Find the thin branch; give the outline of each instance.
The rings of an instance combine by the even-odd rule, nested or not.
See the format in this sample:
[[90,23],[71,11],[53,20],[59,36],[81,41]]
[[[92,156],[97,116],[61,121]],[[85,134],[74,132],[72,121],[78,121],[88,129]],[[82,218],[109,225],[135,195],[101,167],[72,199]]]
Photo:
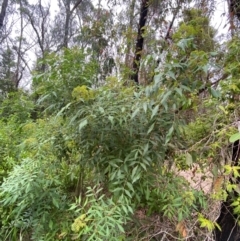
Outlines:
[[172,29],[174,23],[177,15],[180,9],[180,2],[179,0],[177,7],[176,6],[176,11],[174,12],[173,17],[171,21],[168,29],[166,34],[164,38],[165,41],[169,39],[171,39],[170,33]]
[[223,76],[219,78],[219,79],[214,82],[210,83],[210,85],[211,86],[207,85],[198,91],[198,95],[202,93],[210,87],[214,86],[220,82],[221,81],[227,78],[229,76],[227,74],[223,74]]

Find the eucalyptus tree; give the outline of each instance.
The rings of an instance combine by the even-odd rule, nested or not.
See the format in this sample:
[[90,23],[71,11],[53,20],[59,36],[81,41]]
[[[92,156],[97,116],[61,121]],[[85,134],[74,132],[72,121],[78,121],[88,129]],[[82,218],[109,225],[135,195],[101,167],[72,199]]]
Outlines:
[[142,0],[140,11],[140,12],[137,37],[135,49],[135,54],[134,56],[132,69],[133,73],[131,77],[131,79],[135,81],[137,83],[139,83],[138,76],[139,69],[141,58],[143,48],[145,31],[145,27],[147,19],[149,8],[150,1],[148,0]]
[[[52,41],[51,43],[52,37],[50,33],[51,29],[51,23],[50,25],[51,20],[50,15],[50,3],[46,6],[42,5],[42,0],[38,0],[35,4],[31,4],[27,3],[24,4],[21,9],[24,16],[28,22],[30,26],[31,30],[31,38],[35,47],[35,51],[36,57],[42,59],[45,57],[46,53],[50,51],[53,46]],[[38,67],[43,71],[44,71],[46,66],[42,65]]]
[[128,14],[127,12],[128,18],[128,24],[126,32],[127,36],[126,48],[125,55],[125,63],[126,67],[130,67],[131,61],[131,51],[133,46],[132,35],[134,31],[133,27],[134,25],[134,20],[136,8],[136,0],[132,0],[130,3],[129,8],[127,8]]
[[[152,57],[154,54],[156,59],[156,53],[160,54],[167,46],[165,42],[168,42],[171,38],[171,34],[173,30],[174,25],[181,12],[181,9],[185,8],[188,1],[184,0],[176,1],[159,1],[153,0],[145,1],[143,0],[138,8],[137,12],[138,20],[137,28],[135,38],[135,49],[133,50],[132,73],[130,78],[137,83],[142,78],[141,82],[146,82],[140,72],[141,66],[146,56],[150,54]],[[133,1],[131,4],[132,14],[134,11],[134,6],[135,2]],[[127,46],[128,51],[129,53],[129,44]],[[148,77],[150,80],[151,78],[149,75]],[[131,20],[130,23],[134,23]],[[155,54],[152,53],[155,52]]]
[[[183,20],[175,30],[171,37],[171,42],[169,48],[165,53],[164,57],[156,70],[158,74],[165,68],[169,69],[169,75],[170,77],[167,83],[171,85],[182,85],[200,94],[207,90],[216,94],[211,86],[216,86],[218,82],[216,80],[220,74],[220,70],[217,63],[218,59],[214,55],[214,51],[218,51],[218,45],[214,38],[216,34],[216,30],[211,26],[209,17],[200,9],[187,9],[183,11]],[[156,80],[158,77],[154,76]]]
[[115,62],[113,58],[114,52],[114,47],[116,46],[115,39],[116,34],[115,33],[113,16],[110,10],[99,1],[98,4],[94,4],[90,1],[83,1],[76,10],[74,21],[75,22],[72,36],[71,41],[71,45],[77,46],[81,48],[88,54],[88,58],[93,60],[97,60],[99,64],[98,67],[98,73],[99,71],[98,80],[103,81],[108,74],[112,72]]
[[62,13],[63,19],[64,17],[63,34],[62,47],[66,47],[67,48],[69,44],[69,38],[70,38],[72,34],[71,31],[73,24],[73,20],[74,16],[73,15],[75,11],[83,1],[84,0],[59,0],[58,2],[60,10]]

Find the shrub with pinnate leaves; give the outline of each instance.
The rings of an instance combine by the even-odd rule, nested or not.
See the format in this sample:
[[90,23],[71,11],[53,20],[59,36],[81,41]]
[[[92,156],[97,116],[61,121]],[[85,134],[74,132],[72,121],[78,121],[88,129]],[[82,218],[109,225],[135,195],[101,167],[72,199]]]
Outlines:
[[21,165],[16,165],[11,173],[1,186],[0,191],[0,195],[2,212],[0,212],[1,218],[1,237],[11,240],[19,240],[21,236],[25,240],[29,237],[34,240],[55,240],[56,234],[61,232],[61,224],[63,216],[67,209],[68,200],[66,198],[60,187],[60,180],[57,179],[56,170],[52,168],[55,164],[46,160],[34,160],[29,158],[22,161]]

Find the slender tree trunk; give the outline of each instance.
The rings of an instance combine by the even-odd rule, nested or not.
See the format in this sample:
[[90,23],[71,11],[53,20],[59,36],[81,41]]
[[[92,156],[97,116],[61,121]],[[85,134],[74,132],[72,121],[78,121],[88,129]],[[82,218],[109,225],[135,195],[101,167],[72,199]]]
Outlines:
[[0,16],[0,30],[3,26],[3,24],[6,13],[6,11],[8,4],[8,0],[3,0],[1,11]]
[[68,3],[66,7],[66,14],[65,25],[64,34],[63,47],[68,48],[68,44],[69,32],[71,12],[70,9],[70,3]]
[[70,5],[71,1],[68,1],[66,5],[65,6],[66,10],[66,14],[65,25],[64,34],[63,47],[68,48],[69,39],[69,35],[70,21],[72,15],[75,9],[80,5],[83,0],[78,0],[75,4],[71,10]]
[[166,34],[164,38],[165,42],[166,41],[169,39],[171,39],[171,34],[170,34],[174,23],[177,15],[179,13],[180,7],[180,3],[181,5],[180,0],[176,9],[173,14],[173,16],[169,26]]
[[132,0],[130,7],[129,14],[129,36],[127,36],[127,44],[126,49],[125,64],[128,68],[130,65],[129,66],[130,60],[130,56],[132,44],[131,39],[132,38],[133,26],[134,15],[136,0]]
[[15,81],[14,79],[15,84],[15,88],[17,89],[19,85],[20,81],[22,77],[22,73],[20,73],[21,59],[22,42],[23,38],[23,16],[22,11],[23,7],[22,4],[22,0],[19,1],[20,9],[20,16],[21,14],[20,23],[21,27],[20,31],[19,42],[17,53],[17,63],[15,75]]
[[140,14],[138,29],[137,40],[135,50],[135,54],[132,69],[133,73],[131,77],[131,79],[135,81],[135,83],[139,83],[138,73],[139,73],[140,62],[142,54],[143,47],[144,41],[145,26],[146,24],[149,7],[149,0],[142,0]]
[[[40,7],[41,17],[42,21],[40,27],[41,25],[41,30],[40,28],[41,34],[41,38],[42,44],[39,43],[40,47],[41,46],[42,58],[44,59],[47,52],[48,50],[49,52],[49,47],[46,43],[46,39],[45,38],[47,27],[48,27],[46,23],[47,23],[47,20],[50,14],[50,5],[46,12],[45,13],[42,5],[41,0],[40,0],[39,9]],[[45,72],[46,66],[46,64],[44,63],[42,64],[41,65],[41,71],[44,72]]]
[[[234,0],[230,0],[226,1],[228,2],[229,18],[229,22],[230,28],[229,28],[231,32],[231,36],[233,37],[235,32],[235,27],[236,29],[234,22],[234,18],[236,14],[236,9],[235,11],[236,5],[236,1]],[[240,6],[237,7],[240,8]]]

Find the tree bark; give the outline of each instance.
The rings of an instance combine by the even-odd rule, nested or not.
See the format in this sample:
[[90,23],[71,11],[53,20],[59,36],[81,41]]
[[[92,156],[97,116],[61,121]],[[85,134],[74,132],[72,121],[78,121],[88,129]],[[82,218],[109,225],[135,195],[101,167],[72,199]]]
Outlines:
[[130,36],[127,36],[128,40],[127,41],[126,48],[125,65],[128,67],[130,67],[130,64],[128,63],[132,62],[130,60],[130,55],[132,46],[132,42],[130,40],[132,36],[133,28],[134,15],[135,7],[136,0],[132,0],[129,11],[129,28]]
[[8,4],[8,0],[3,0],[1,11],[0,16],[0,30],[3,26],[3,24],[6,13],[6,11]]
[[140,14],[138,29],[137,40],[135,50],[135,54],[132,69],[133,73],[131,77],[132,80],[136,82],[138,85],[139,81],[138,74],[139,72],[140,62],[142,54],[143,46],[144,42],[145,26],[146,24],[149,7],[149,0],[142,0]]
[[69,32],[70,19],[71,15],[70,6],[70,2],[65,6],[66,8],[66,14],[65,25],[64,34],[63,47],[68,48],[68,44]]

